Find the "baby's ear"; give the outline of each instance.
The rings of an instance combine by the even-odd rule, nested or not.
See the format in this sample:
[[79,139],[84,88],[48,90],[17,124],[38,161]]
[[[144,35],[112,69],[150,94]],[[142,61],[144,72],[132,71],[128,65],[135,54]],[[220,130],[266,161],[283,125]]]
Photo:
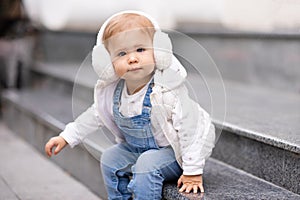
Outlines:
[[165,33],[161,31],[156,31],[154,35],[153,42],[154,55],[157,69],[162,70],[163,70],[167,68],[171,65],[172,61],[172,54],[173,56],[172,49],[172,44],[168,34]]
[[115,73],[111,60],[110,55],[106,49],[103,44],[99,44],[101,45],[95,45],[92,52],[92,63],[94,70],[97,74],[101,80],[108,81],[113,82],[111,81],[117,80],[118,77],[117,76]]

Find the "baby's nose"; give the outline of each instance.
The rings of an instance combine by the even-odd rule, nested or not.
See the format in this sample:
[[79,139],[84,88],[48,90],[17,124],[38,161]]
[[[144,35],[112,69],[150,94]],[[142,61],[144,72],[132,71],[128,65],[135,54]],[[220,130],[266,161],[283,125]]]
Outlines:
[[128,61],[129,64],[136,63],[139,61],[137,56],[133,53],[132,52],[129,56]]

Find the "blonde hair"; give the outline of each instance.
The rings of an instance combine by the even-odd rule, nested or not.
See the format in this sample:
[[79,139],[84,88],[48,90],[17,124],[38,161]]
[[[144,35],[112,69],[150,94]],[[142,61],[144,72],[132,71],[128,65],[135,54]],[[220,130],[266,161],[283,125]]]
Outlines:
[[117,34],[125,31],[132,30],[140,28],[148,34],[151,38],[152,40],[155,31],[153,23],[146,17],[138,14],[132,13],[125,13],[115,17],[110,20],[105,29],[103,34],[102,41],[103,41],[105,46],[107,46],[106,41],[111,37]]

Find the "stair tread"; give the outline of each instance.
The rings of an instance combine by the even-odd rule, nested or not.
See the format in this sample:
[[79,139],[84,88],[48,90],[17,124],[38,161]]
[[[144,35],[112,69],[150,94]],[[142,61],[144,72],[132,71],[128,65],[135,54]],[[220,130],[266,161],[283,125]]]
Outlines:
[[1,159],[0,172],[0,199],[42,199],[46,200],[55,199],[83,199],[100,200],[92,191],[77,180],[72,177],[67,173],[48,159],[43,156],[39,153],[30,145],[13,133],[0,121],[0,155]]
[[56,126],[61,130],[64,128],[65,124],[73,120],[72,111],[72,100],[70,96],[65,95],[56,93],[52,91],[51,92],[44,90],[24,90],[20,91],[12,90],[8,90],[3,93],[3,97],[13,103],[17,105],[18,108],[22,109],[26,112],[34,115],[37,117],[42,119],[47,122],[51,125]]
[[[205,166],[204,171],[204,178],[203,176],[205,190],[204,199],[208,200],[211,199],[296,199],[300,199],[300,195],[298,195],[287,190],[269,183],[265,181],[233,167],[212,158],[209,158]],[[199,199],[200,194],[184,194],[176,192],[177,190],[175,183],[169,183],[164,186],[164,197],[169,200],[174,199]]]
[[[255,199],[259,198],[268,199],[300,199],[300,196],[287,190],[274,185],[228,165],[214,159],[210,158],[207,162],[204,173],[204,182],[206,191],[205,195],[205,199],[219,199],[221,196],[223,200],[231,198],[236,199]],[[49,115],[53,115],[63,124],[72,119],[72,114],[67,112],[71,112],[69,105],[71,107],[69,97],[56,94],[45,91],[23,90],[25,91],[7,91],[4,95],[12,100],[14,95],[14,103],[18,103],[26,109],[32,109],[35,114],[42,115],[46,113]],[[166,199],[199,199],[199,194],[196,195],[192,194],[182,194],[178,193],[175,183],[166,183],[164,190],[164,195]],[[48,104],[59,102],[63,105],[60,109],[56,109]],[[97,153],[101,154],[100,150],[90,146],[90,143],[86,143],[86,146],[89,151],[92,149]],[[100,144],[101,138],[94,135],[94,137],[96,144]],[[44,113],[40,113],[42,109]]]
[[[92,67],[92,65],[89,59],[90,55],[83,63],[76,62],[54,63],[55,62],[48,63],[42,62],[38,62],[30,69],[33,71],[38,72],[44,74],[73,83],[76,82],[76,83],[84,86],[89,88],[93,88],[97,80],[97,76]],[[80,73],[80,76],[77,75]]]
[[[213,108],[215,113],[214,122],[222,128],[229,131],[278,147],[300,154],[300,136],[299,132],[300,128],[300,95],[288,92],[275,90],[275,89],[246,85],[228,80],[224,81],[226,96],[226,105],[222,96],[224,88],[220,86],[219,81],[207,78],[210,85],[210,89],[213,93],[215,102],[212,108],[208,97],[210,94],[204,92],[198,96],[199,101],[203,107],[209,111]],[[64,76],[65,79],[72,82],[75,78],[77,72],[80,71],[80,77],[76,77],[76,83],[81,84],[92,89],[97,79],[97,77],[90,64],[87,61],[84,66],[79,63],[66,64],[56,63],[41,63],[33,69],[39,71],[51,76]],[[206,86],[199,82],[199,77],[189,74],[188,79],[192,86],[197,85],[205,91]],[[224,106],[226,110],[225,114]],[[203,91],[199,89],[198,91]]]

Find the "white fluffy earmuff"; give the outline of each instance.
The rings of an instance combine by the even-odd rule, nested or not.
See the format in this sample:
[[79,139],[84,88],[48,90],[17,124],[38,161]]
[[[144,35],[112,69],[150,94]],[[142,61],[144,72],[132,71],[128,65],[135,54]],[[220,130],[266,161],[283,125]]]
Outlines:
[[162,71],[170,66],[172,62],[172,44],[168,34],[161,31],[155,20],[146,14],[142,12],[136,11],[123,11],[112,16],[107,20],[105,22],[102,26],[98,34],[97,38],[97,42],[93,49],[92,54],[92,64],[95,71],[101,80],[108,82],[112,82],[117,80],[118,78],[114,70],[109,53],[106,49],[102,41],[103,34],[106,27],[109,21],[114,17],[121,14],[128,13],[132,13],[141,15],[147,17],[153,24],[155,28],[155,31],[153,39],[154,58],[156,63],[156,70]]

